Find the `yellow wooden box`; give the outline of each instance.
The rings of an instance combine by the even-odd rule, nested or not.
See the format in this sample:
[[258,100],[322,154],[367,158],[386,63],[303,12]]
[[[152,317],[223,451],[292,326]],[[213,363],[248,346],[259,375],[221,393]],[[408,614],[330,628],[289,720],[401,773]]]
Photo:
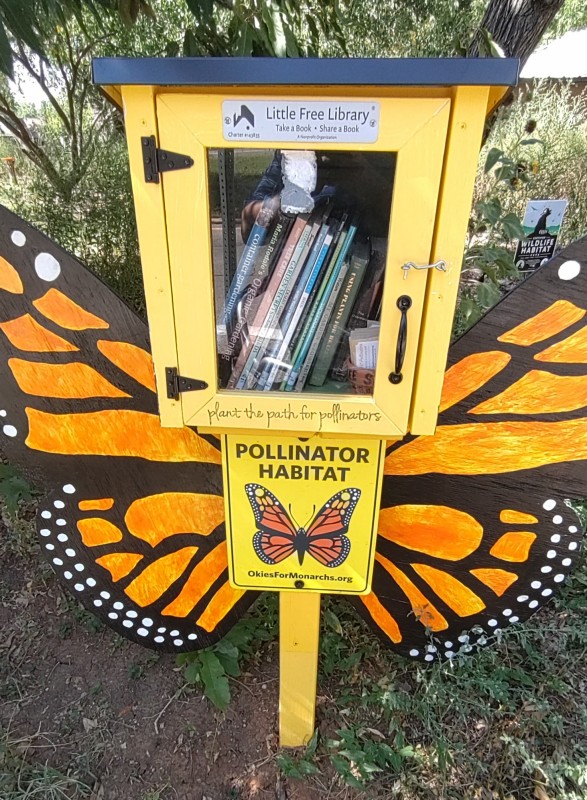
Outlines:
[[[507,59],[413,59],[401,60],[323,59],[95,59],[94,79],[124,111],[161,420],[164,426],[196,426],[203,431],[252,431],[393,437],[434,433],[459,279],[463,246],[484,122],[488,112],[517,77],[518,61]],[[235,152],[247,149],[386,152],[396,154],[377,365],[372,395],[219,389],[209,175],[209,153],[227,148]],[[281,135],[278,141],[227,135],[226,103],[234,102],[259,107],[285,102],[298,109],[301,105],[368,104],[377,111],[376,130],[370,141],[308,139],[311,133]],[[401,380],[395,383],[402,312],[397,298],[410,297]],[[423,267],[442,260],[446,269],[406,269],[407,264]]]

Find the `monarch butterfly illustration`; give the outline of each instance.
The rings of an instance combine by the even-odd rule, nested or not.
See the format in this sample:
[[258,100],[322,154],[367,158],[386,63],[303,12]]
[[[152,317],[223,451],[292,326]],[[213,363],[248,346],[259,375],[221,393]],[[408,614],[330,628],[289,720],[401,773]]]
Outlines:
[[351,543],[347,536],[350,520],[361,495],[360,489],[354,488],[343,489],[330,498],[320,509],[310,524],[308,528],[296,526],[281,503],[269,490],[258,484],[246,484],[245,489],[259,529],[253,538],[253,546],[258,557],[267,564],[277,564],[296,553],[301,566],[306,552],[322,565],[331,568],[339,567],[346,559],[350,553]]
[[[233,589],[228,582],[220,451],[216,438],[199,436],[195,429],[163,429],[159,423],[146,325],[78,261],[6,209],[0,208],[0,447],[8,459],[49,490],[38,513],[39,543],[61,582],[91,611],[126,638],[164,652],[205,648],[222,637],[255,599],[257,594]],[[372,594],[350,600],[385,642],[407,656],[430,661],[484,644],[491,632],[525,619],[549,599],[575,565],[580,549],[580,524],[565,498],[585,495],[587,447],[587,328],[585,321],[587,240],[580,241],[532,275],[451,348],[436,435],[391,442],[387,450]],[[334,509],[336,534],[330,540],[341,559],[351,541],[345,534],[358,496],[352,494],[345,511]],[[264,521],[279,517],[280,503],[265,489],[255,500]],[[271,524],[259,528],[258,551],[272,558]],[[288,539],[282,554],[302,550]],[[317,544],[310,554],[330,558]],[[328,512],[343,499],[334,494]],[[288,523],[289,536],[300,532]]]

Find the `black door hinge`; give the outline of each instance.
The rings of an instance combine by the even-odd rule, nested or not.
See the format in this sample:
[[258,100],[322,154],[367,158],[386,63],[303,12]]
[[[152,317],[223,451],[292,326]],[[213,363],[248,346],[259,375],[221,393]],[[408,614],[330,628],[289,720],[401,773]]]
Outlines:
[[168,399],[178,400],[180,392],[197,391],[208,388],[208,384],[202,380],[189,378],[179,375],[176,367],[169,367],[165,369],[166,376],[167,394]]
[[155,136],[143,136],[141,141],[145,180],[146,182],[159,183],[159,173],[190,168],[194,163],[193,159],[187,155],[176,153],[161,149],[156,146],[156,141]]

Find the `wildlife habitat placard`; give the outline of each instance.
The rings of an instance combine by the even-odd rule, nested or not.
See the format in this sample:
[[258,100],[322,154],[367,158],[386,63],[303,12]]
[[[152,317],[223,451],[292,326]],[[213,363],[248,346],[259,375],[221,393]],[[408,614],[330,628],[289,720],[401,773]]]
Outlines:
[[566,199],[558,200],[547,199],[549,200],[532,200],[528,201],[522,226],[526,235],[525,239],[519,241],[514,260],[519,270],[524,271],[534,270],[552,258],[555,248],[558,235],[568,203]]
[[370,591],[380,499],[385,440],[313,436],[307,439],[251,434],[225,434],[222,440],[229,569],[230,581],[236,588],[264,590],[308,590],[326,593],[362,594]]

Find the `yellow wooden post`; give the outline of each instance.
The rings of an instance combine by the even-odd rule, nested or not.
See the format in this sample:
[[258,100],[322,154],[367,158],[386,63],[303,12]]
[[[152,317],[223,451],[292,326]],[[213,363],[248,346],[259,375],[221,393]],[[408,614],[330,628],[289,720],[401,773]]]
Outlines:
[[301,746],[307,744],[314,732],[320,614],[320,593],[300,592],[280,592],[280,746]]

